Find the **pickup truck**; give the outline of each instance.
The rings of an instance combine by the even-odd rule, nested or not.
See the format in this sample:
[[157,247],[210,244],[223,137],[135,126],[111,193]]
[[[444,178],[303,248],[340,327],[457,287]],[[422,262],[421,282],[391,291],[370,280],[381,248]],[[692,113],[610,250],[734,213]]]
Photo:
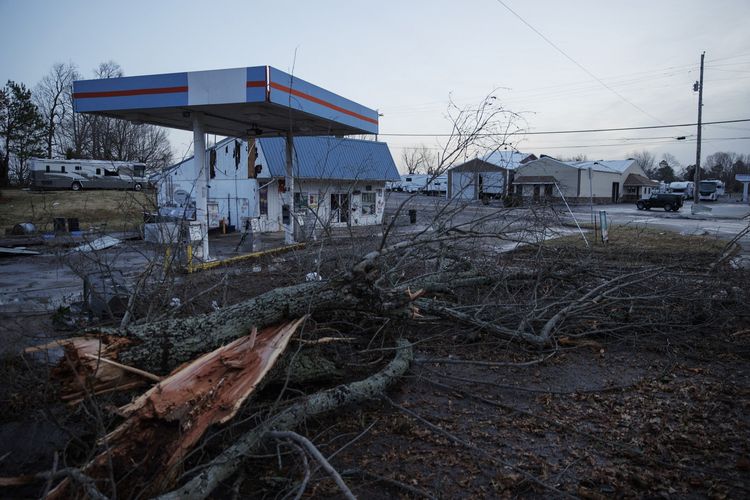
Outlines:
[[680,194],[662,193],[654,193],[648,198],[638,200],[636,204],[638,210],[648,210],[652,208],[664,208],[665,211],[678,211],[683,205],[683,199]]

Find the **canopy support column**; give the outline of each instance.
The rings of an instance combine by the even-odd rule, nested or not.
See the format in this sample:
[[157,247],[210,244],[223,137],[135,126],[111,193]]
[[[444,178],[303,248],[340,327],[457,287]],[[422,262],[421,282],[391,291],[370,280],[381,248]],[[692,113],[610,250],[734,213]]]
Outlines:
[[293,144],[293,134],[289,130],[286,135],[285,161],[286,165],[285,174],[285,189],[282,198],[283,205],[282,210],[282,221],[284,225],[285,239],[285,244],[292,244],[295,242],[294,231],[294,205],[293,201],[294,191],[293,162],[294,147]]
[[193,133],[194,167],[196,212],[196,221],[200,221],[201,240],[202,246],[201,259],[205,261],[209,261],[208,220],[208,180],[209,174],[206,162],[206,154],[205,131],[201,117],[199,113],[192,113]]

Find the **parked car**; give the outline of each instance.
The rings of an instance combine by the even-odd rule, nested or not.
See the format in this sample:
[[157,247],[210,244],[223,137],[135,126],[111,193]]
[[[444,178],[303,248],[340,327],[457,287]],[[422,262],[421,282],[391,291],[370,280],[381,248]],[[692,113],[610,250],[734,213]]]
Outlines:
[[683,205],[683,199],[681,194],[663,193],[654,193],[648,198],[639,200],[636,204],[638,210],[648,210],[652,208],[664,208],[665,211],[678,211]]

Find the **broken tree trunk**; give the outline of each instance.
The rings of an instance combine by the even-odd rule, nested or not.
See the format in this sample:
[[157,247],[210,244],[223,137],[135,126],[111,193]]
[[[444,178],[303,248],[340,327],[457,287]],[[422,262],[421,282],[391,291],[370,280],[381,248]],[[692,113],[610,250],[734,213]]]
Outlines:
[[388,386],[400,378],[408,369],[413,358],[412,344],[401,338],[397,343],[397,353],[393,360],[382,370],[366,379],[337,387],[314,394],[293,405],[241,437],[230,447],[225,450],[197,475],[182,487],[160,497],[161,500],[184,499],[204,499],[217,487],[219,483],[233,475],[240,466],[244,458],[257,450],[268,432],[273,430],[280,431],[293,429],[303,423],[307,418],[345,406],[376,398],[383,394]]
[[[434,241],[426,238],[418,241],[402,241],[366,255],[344,276],[339,280],[310,282],[275,289],[256,297],[211,313],[189,318],[171,319],[107,331],[113,335],[128,337],[138,342],[118,353],[118,362],[158,374],[167,372],[199,355],[244,335],[254,326],[261,328],[284,320],[322,311],[336,309],[362,310],[411,317],[409,304],[420,295],[405,294],[402,288],[384,288],[377,283],[381,273],[376,264],[381,257],[403,250],[415,244],[426,244]],[[452,281],[455,278],[466,278],[465,273],[440,273],[439,279],[455,287],[478,285],[477,276]],[[438,276],[431,275],[425,280],[433,285]],[[419,280],[408,283],[416,289],[420,287]]]
[[[117,483],[118,496],[127,497],[145,493],[151,495],[172,487],[180,472],[183,460],[211,425],[225,423],[233,418],[241,406],[273,366],[288,344],[293,334],[307,317],[298,320],[257,331],[200,357],[161,381],[137,399],[119,410],[127,419],[113,431],[102,439],[107,448],[83,468],[83,473],[97,480],[107,481],[111,476],[116,482],[125,477],[132,477],[125,484]],[[70,483],[67,478],[51,492],[49,498],[61,498],[69,496]]]
[[362,310],[395,314],[400,310],[408,311],[408,306],[416,297],[399,289],[385,290],[371,286],[373,277],[360,279],[350,277],[346,280],[325,282],[312,282],[275,289],[253,298],[208,314],[189,318],[171,319],[105,332],[113,335],[126,336],[138,342],[118,353],[118,361],[154,373],[167,373],[176,367],[200,354],[247,334],[252,326],[260,328],[288,319],[322,311],[337,309]]
[[158,382],[160,378],[150,373],[115,362],[109,357],[115,357],[117,352],[131,343],[127,338],[108,336],[98,337],[77,337],[56,340],[43,345],[26,348],[25,353],[34,353],[62,349],[62,359],[53,371],[55,378],[61,381],[61,398],[71,404],[77,404],[87,397],[117,391],[137,388],[149,382]]
[[253,326],[260,328],[291,318],[298,318],[310,312],[333,307],[345,307],[356,302],[344,286],[323,282],[312,282],[282,288],[278,288],[254,298],[208,314],[189,318],[173,319],[139,325],[134,325],[122,330],[107,332],[136,339],[139,343],[119,353],[119,361],[155,373],[165,373],[200,354],[216,348],[248,333]]
[[[375,263],[382,257],[404,249],[412,245],[430,243],[433,239],[424,239],[416,242],[403,241],[367,254],[340,280],[309,282],[275,289],[256,297],[209,314],[190,318],[172,319],[139,325],[133,325],[107,333],[134,338],[139,342],[118,355],[122,363],[155,373],[166,373],[196,356],[246,334],[253,325],[260,328],[291,318],[330,309],[357,309],[392,313],[408,305],[414,298],[397,288],[383,289],[375,283],[381,274]],[[445,276],[446,281],[450,281],[451,276]]]

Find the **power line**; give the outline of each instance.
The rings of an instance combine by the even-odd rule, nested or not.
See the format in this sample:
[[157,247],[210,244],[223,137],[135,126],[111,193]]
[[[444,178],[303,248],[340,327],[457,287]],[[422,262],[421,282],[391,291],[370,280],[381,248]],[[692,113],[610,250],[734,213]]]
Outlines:
[[[526,99],[532,97],[582,92],[592,91],[591,80],[585,80],[538,87],[521,89],[507,88],[500,88],[496,90],[508,90],[508,99],[513,100],[517,98]],[[628,85],[644,81],[650,81],[677,76],[690,69],[698,69],[698,65],[693,63],[677,66],[673,66],[657,69],[614,75],[604,80],[611,80],[610,85],[617,86]],[[405,114],[413,110],[419,110],[443,108],[447,103],[443,100],[397,105],[392,106],[386,105],[381,106],[381,111],[385,110],[388,116],[395,114]],[[458,103],[465,102],[470,104],[486,97],[487,94],[472,98],[464,98],[454,101]],[[636,77],[636,75],[646,75]],[[600,86],[595,84],[596,88]]]
[[649,117],[661,123],[665,123],[662,121],[628,99],[611,87],[581,64],[570,56],[553,42],[529,23],[501,0],[495,0],[501,5],[510,12],[528,27],[569,60],[591,77],[620,98],[622,100]]
[[[648,138],[644,138],[638,142],[626,142],[602,144],[557,145],[545,145],[533,146],[532,149],[539,151],[569,149],[575,149],[579,150],[594,149],[617,147],[625,147],[630,148],[636,146],[654,146],[674,144],[674,140],[651,140]],[[738,140],[750,140],[750,135],[743,137],[707,138],[702,139],[702,142],[709,143]],[[391,150],[411,150],[416,148],[413,146],[398,146],[388,145]],[[427,149],[431,151],[443,151],[441,148],[420,146],[419,149]],[[698,139],[689,139],[681,142],[695,143]],[[523,146],[518,146],[523,149]]]
[[[546,87],[540,88],[548,90],[516,90],[508,89],[508,93],[502,96],[502,100],[506,108],[521,106],[533,103],[537,104],[541,102],[552,101],[562,98],[569,98],[574,96],[585,95],[589,96],[592,92],[601,91],[607,91],[595,82],[588,82],[583,85],[575,87],[568,85]],[[443,101],[434,101],[432,102],[390,107],[385,106],[380,109],[388,116],[396,116],[432,113],[440,109],[445,109],[447,103]],[[617,87],[642,88],[654,89],[684,86],[684,82],[655,87],[654,82],[658,80],[667,80],[680,74],[671,72],[669,73],[657,74],[640,78],[613,82],[612,85]],[[467,97],[458,101],[453,102],[459,107],[462,102],[470,102]],[[648,87],[638,85],[644,82],[649,82]]]
[[[699,64],[693,63],[687,63],[680,65],[676,65],[618,74],[602,78],[602,80],[609,81],[609,85],[617,87],[628,86],[637,83],[679,76],[684,76],[683,72],[691,72],[699,68]],[[525,101],[532,98],[537,102],[540,97],[551,96],[558,96],[591,91],[590,80],[578,81],[530,88],[518,89],[510,87],[506,89],[502,88],[496,90],[505,90],[509,92],[507,97],[509,101],[515,102],[519,99]],[[444,108],[446,104],[445,100],[430,101],[406,104],[391,105],[385,104],[381,106],[381,111],[385,111],[388,116],[426,112]],[[750,65],[750,61],[735,63],[721,63],[717,64],[713,62],[742,57],[750,57],[750,53],[708,60],[705,68],[717,69],[719,66]],[[476,97],[457,99],[456,103],[471,103],[486,97],[486,93]],[[735,72],[735,70],[723,70],[728,71]],[[597,82],[597,87],[601,86]]]
[[[584,133],[591,133],[657,129],[697,126],[697,123],[683,123],[681,124],[672,124],[629,127],[624,127],[592,129],[546,131],[518,132],[518,134],[529,135],[577,134]],[[453,137],[461,134],[439,133],[379,133],[380,136],[401,137]],[[750,122],[750,118],[745,119],[729,120],[707,122],[703,122],[703,125],[711,125]],[[476,137],[489,137],[501,135],[496,133],[471,134]]]
[[[544,146],[534,147],[534,149],[539,150],[568,149],[588,149],[595,148],[618,147],[647,146],[666,144],[674,144],[674,141],[670,140],[657,140],[659,141],[637,142],[632,142],[609,144],[566,145],[548,146]],[[746,137],[740,137],[718,138],[703,139],[702,142],[717,142],[733,140],[749,140],[750,136]],[[690,139],[684,142],[694,143],[697,142],[697,139]]]

